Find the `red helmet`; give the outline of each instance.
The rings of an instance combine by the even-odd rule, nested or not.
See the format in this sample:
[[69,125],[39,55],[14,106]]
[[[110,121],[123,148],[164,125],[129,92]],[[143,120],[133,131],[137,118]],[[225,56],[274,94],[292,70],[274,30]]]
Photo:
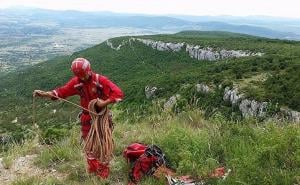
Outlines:
[[73,71],[74,75],[80,78],[84,78],[88,75],[90,75],[91,71],[91,69],[90,62],[87,60],[83,58],[77,58],[72,62],[71,69]]

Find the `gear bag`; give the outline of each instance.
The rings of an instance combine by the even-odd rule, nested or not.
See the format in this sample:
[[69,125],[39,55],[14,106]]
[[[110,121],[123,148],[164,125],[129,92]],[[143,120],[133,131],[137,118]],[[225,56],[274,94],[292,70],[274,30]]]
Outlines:
[[136,183],[141,180],[144,175],[148,175],[149,176],[154,174],[157,169],[161,166],[168,166],[166,157],[162,150],[156,145],[147,145],[149,146],[139,143],[133,143],[126,148],[123,153],[124,158],[130,163],[131,167],[130,174],[129,172],[129,177],[132,182]]

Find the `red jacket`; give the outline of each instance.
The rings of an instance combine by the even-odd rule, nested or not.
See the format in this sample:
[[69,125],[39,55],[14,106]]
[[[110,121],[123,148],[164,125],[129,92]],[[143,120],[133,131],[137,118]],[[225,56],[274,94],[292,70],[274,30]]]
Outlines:
[[88,108],[88,105],[91,100],[98,98],[105,100],[109,99],[114,103],[122,100],[124,96],[122,90],[116,85],[106,77],[95,73],[92,73],[92,74],[89,80],[85,82],[81,81],[78,77],[74,77],[68,82],[63,86],[56,89],[52,91],[55,95],[62,98],[66,98],[70,96],[77,95],[81,96],[80,97],[80,105],[85,108]]

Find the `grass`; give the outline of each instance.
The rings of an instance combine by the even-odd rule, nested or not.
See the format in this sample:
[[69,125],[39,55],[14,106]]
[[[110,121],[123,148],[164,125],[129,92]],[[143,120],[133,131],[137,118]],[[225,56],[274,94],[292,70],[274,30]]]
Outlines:
[[[38,152],[38,156],[35,164],[41,168],[54,168],[60,173],[68,174],[65,180],[61,180],[42,177],[36,177],[30,180],[25,178],[14,182],[16,184],[87,184],[126,184],[129,168],[122,156],[122,152],[126,146],[134,142],[140,142],[148,144],[156,144],[162,148],[170,162],[172,167],[176,169],[178,175],[191,175],[196,178],[202,179],[206,179],[209,173],[217,167],[223,166],[227,169],[233,170],[225,180],[207,179],[210,184],[300,184],[300,130],[299,125],[286,123],[280,124],[269,121],[270,122],[259,123],[254,120],[246,120],[241,122],[233,121],[227,121],[220,114],[216,114],[208,120],[203,119],[203,112],[199,110],[193,110],[176,115],[166,114],[166,113],[154,116],[139,122],[140,123],[118,122],[115,126],[114,134],[115,144],[114,158],[111,164],[111,175],[107,181],[101,181],[96,177],[85,172],[85,163],[79,139],[79,126],[74,126],[70,132],[70,136],[49,147],[44,147]],[[151,178],[146,178],[139,184],[150,185],[164,184],[164,179],[158,180]],[[14,150],[21,153],[27,150]]]
[[43,184],[44,185],[64,185],[62,184],[64,183],[60,182],[54,178],[49,178],[43,179],[36,177],[24,177],[22,178],[17,180],[12,183],[12,185],[39,185]]

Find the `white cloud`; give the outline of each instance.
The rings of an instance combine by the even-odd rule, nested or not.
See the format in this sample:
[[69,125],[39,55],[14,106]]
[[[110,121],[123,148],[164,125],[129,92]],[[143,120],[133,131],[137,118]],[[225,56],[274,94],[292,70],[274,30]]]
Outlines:
[[61,10],[72,9],[86,11],[104,11],[125,12],[134,13],[157,14],[178,14],[201,15],[235,15],[239,16],[256,15],[262,15],[286,17],[295,17],[300,18],[300,10],[299,12],[300,2],[297,0],[54,0],[50,1],[46,0],[9,0],[11,1],[1,0],[0,5],[1,8],[6,8],[10,6],[30,6],[51,9],[56,9]]

